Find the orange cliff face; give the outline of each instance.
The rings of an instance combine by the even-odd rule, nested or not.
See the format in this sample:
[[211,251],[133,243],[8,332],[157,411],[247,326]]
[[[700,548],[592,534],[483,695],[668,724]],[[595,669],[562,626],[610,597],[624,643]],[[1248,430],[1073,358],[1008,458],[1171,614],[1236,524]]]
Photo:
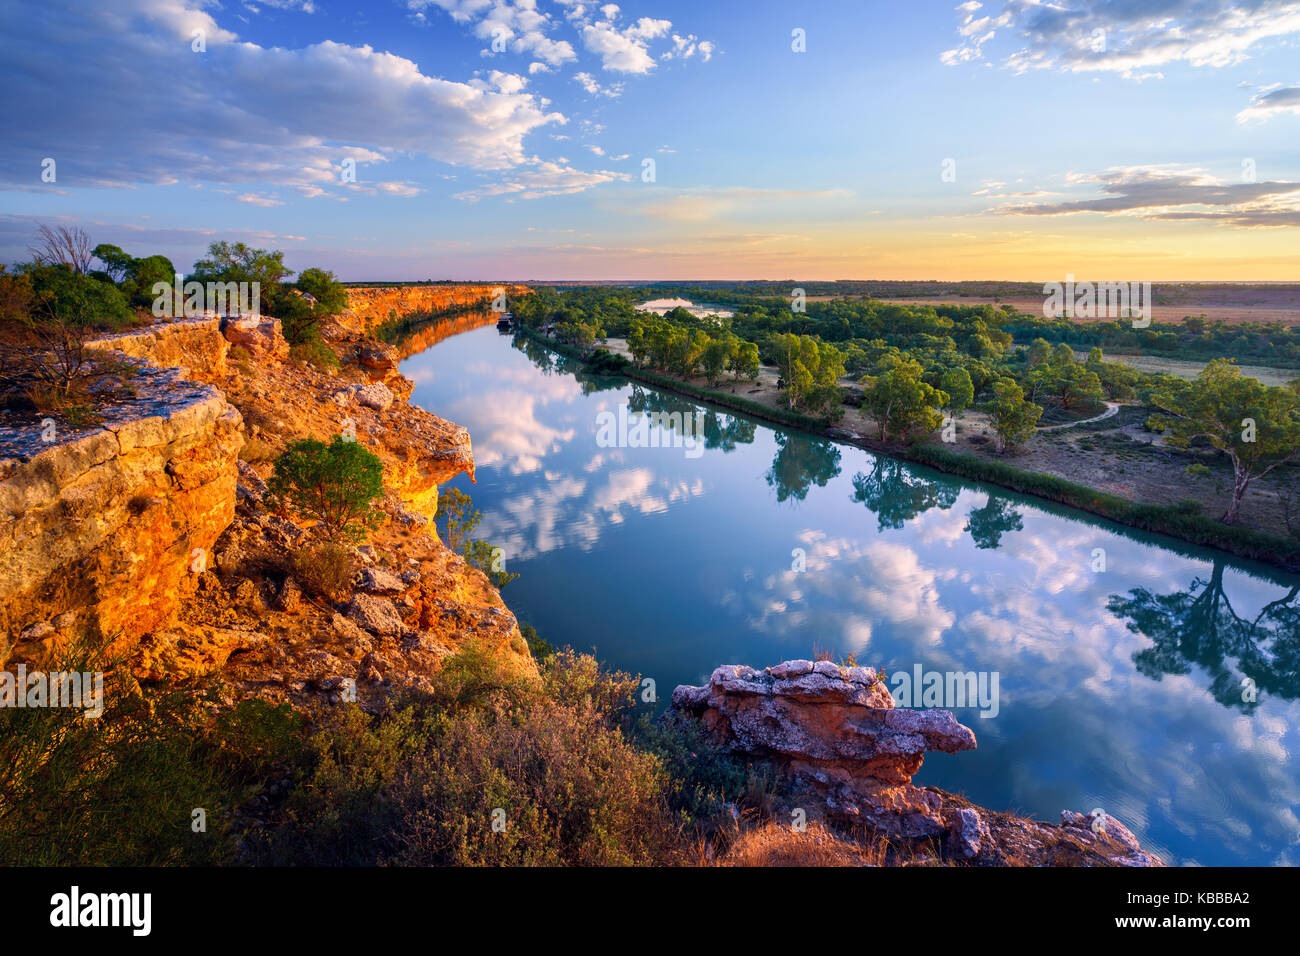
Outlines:
[[[445,658],[470,642],[484,646],[526,676],[537,673],[516,621],[487,577],[440,542],[433,521],[439,484],[474,468],[467,431],[405,402],[411,383],[389,368],[380,381],[348,355],[375,345],[342,330],[342,370],[324,371],[290,357],[276,319],[253,331],[205,318],[171,323],[94,343],[139,361],[135,398],[104,411],[104,425],[48,443],[35,428],[0,428],[0,661],[49,662],[76,637],[110,638],[142,681],[222,672],[238,692],[299,704],[354,680],[360,701],[378,700],[398,688],[426,686]],[[385,494],[378,504],[381,520],[364,547],[351,548],[336,593],[309,595],[310,580],[292,580],[311,570],[311,521],[283,514],[263,496],[275,457],[296,437],[326,438],[349,426],[384,465]]]
[[[480,307],[474,314],[490,316],[492,300],[504,291],[508,310],[510,299],[533,292],[528,286],[506,283],[495,284],[408,286],[361,286],[348,288],[348,307],[337,318],[339,325],[350,332],[364,334],[389,321],[415,315],[435,313],[453,308],[470,305]],[[487,323],[481,318],[476,324],[467,325],[459,331]],[[454,319],[468,320],[469,316],[458,316]]]
[[401,359],[427,350],[442,341],[460,333],[495,324],[499,319],[499,315],[489,310],[472,312],[429,323],[418,328],[402,338],[396,347]]

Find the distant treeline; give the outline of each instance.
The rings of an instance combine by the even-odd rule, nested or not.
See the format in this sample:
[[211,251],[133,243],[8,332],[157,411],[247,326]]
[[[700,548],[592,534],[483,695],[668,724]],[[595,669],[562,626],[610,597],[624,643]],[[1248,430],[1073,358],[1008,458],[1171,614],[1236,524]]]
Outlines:
[[[942,339],[953,338],[957,349],[967,351],[961,335],[1005,333],[1017,344],[1027,345],[1039,337],[1053,344],[1064,343],[1084,350],[1098,345],[1110,351],[1203,361],[1221,357],[1282,368],[1300,368],[1300,328],[1277,323],[1230,323],[1193,316],[1176,323],[1154,322],[1146,329],[1134,329],[1130,320],[1080,322],[1018,312],[1009,304],[907,304],[858,299],[807,300],[801,313],[792,310],[790,294],[794,284],[769,282],[681,284],[661,283],[634,286],[540,287],[528,314],[543,315],[548,322],[590,321],[612,336],[625,337],[637,314],[636,305],[649,299],[681,298],[736,313],[726,325],[740,337],[754,342],[776,333],[811,335],[822,341],[864,347],[873,340],[894,347],[940,346]],[[853,283],[807,283],[801,286],[808,298],[829,293],[820,288],[836,289]],[[706,320],[675,314],[674,322],[704,328],[714,327]],[[1032,286],[1033,293],[1041,296],[1041,286]]]

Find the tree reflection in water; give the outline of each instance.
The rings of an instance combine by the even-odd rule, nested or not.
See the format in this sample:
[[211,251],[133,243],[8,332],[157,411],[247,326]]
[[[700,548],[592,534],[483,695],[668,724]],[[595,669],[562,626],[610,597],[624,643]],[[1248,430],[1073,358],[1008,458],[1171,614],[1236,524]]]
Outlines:
[[1109,611],[1126,620],[1129,630],[1149,638],[1154,645],[1133,655],[1138,671],[1157,681],[1167,674],[1190,674],[1194,666],[1204,669],[1210,678],[1210,692],[1222,705],[1251,712],[1267,693],[1292,701],[1300,694],[1300,584],[1295,584],[1251,617],[1235,610],[1224,581],[1224,563],[1216,558],[1208,580],[1196,576],[1186,590],[1157,596],[1145,588],[1132,589],[1127,596],[1113,595],[1108,602]]
[[960,493],[960,486],[951,482],[935,482],[924,478],[898,460],[885,457],[875,457],[871,472],[856,474],[852,480],[854,491],[852,500],[864,504],[878,516],[878,530],[902,528],[906,522],[935,506],[945,510],[952,507]]
[[767,484],[775,489],[778,502],[784,502],[792,498],[803,501],[813,484],[823,487],[840,473],[841,451],[835,443],[825,440],[815,440],[789,433],[775,432],[775,438],[778,448],[771,467],[765,476]]
[[986,503],[983,508],[972,509],[968,516],[968,522],[963,530],[970,533],[977,549],[995,549],[1000,546],[1002,535],[1010,532],[1022,530],[1022,516],[1013,506],[1009,500],[989,495]]

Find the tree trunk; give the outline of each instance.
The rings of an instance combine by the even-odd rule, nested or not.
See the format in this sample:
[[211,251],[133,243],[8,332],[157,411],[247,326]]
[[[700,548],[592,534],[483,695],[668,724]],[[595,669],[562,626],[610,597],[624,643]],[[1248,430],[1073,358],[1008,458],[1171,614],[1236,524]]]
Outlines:
[[1251,481],[1251,475],[1234,459],[1234,482],[1232,496],[1229,506],[1222,520],[1228,524],[1237,524],[1239,517],[1240,503]]

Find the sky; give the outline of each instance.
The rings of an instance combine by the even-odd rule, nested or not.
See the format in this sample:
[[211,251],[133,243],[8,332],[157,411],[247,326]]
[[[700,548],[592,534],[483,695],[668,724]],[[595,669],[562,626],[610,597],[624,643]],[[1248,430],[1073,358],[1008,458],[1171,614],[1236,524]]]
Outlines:
[[862,0],[634,0],[610,5],[563,0],[224,0],[7,0],[0,8],[0,263],[27,260],[39,224],[74,225],[137,256],[164,253],[184,272],[218,238],[283,250],[289,268],[326,267],[345,280],[994,279],[1036,281],[1300,280],[1300,0],[1029,0],[866,2]]

